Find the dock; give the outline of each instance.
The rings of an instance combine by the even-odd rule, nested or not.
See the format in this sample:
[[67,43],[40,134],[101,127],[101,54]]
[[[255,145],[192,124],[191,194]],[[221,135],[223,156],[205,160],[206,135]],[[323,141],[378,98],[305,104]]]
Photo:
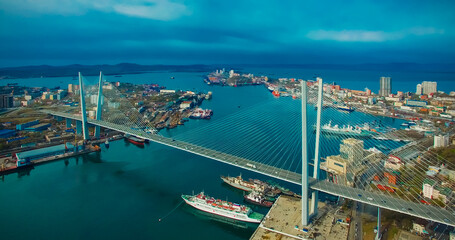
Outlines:
[[321,202],[318,203],[318,215],[312,218],[312,223],[304,229],[302,228],[301,215],[301,199],[294,197],[281,195],[276,201],[270,210],[251,237],[250,240],[275,239],[289,240],[302,239],[331,239],[344,240],[348,238],[349,224],[342,222],[337,222],[335,218],[340,218],[338,211],[338,206],[334,207]]

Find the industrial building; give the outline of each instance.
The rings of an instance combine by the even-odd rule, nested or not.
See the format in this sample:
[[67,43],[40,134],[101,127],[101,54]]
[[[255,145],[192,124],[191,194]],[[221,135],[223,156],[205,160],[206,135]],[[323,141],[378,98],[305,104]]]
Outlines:
[[[22,152],[16,154],[17,161],[16,166],[19,167],[24,166],[30,163],[30,161],[31,161],[47,157],[54,156],[66,153],[67,152],[73,151],[75,150],[75,146],[70,143],[65,143],[67,144],[64,144],[33,150]],[[81,148],[82,146],[78,147]]]
[[52,125],[48,123],[42,123],[40,124],[35,125],[25,128],[24,130],[33,132],[42,131],[47,129]]
[[16,130],[25,130],[25,128],[35,125],[39,124],[39,120],[35,120],[33,121],[21,124],[17,124],[16,126]]
[[2,129],[4,130],[0,130],[0,138],[8,138],[14,136],[15,136],[16,132],[17,131],[6,129]]

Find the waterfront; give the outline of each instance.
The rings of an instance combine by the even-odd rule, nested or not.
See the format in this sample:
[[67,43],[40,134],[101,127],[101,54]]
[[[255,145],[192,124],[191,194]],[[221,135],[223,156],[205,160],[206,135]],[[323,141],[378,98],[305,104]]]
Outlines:
[[[241,171],[246,178],[266,178],[260,175],[157,144],[151,143],[142,149],[123,141],[112,142],[108,150],[103,148],[101,152],[68,159],[68,165],[61,161],[39,166],[26,175],[19,178],[17,174],[7,175],[1,183],[0,203],[4,206],[3,215],[9,217],[0,219],[0,225],[7,238],[26,239],[36,236],[45,236],[56,239],[70,236],[75,239],[86,238],[147,238],[163,238],[176,239],[191,236],[206,240],[215,236],[219,239],[247,239],[255,229],[246,229],[195,217],[184,204],[161,222],[157,221],[167,214],[181,202],[180,195],[205,190],[209,195],[235,202],[241,202],[243,198],[241,193],[223,184],[219,175],[238,175]],[[215,113],[210,121],[191,121],[175,129],[162,131],[162,135],[183,135],[198,127],[221,121],[227,116],[241,111],[250,106],[253,110],[258,109],[259,103],[288,104],[298,108],[300,102],[290,99],[275,99],[263,86],[236,88],[206,86],[198,73],[160,73],[156,74],[130,75],[110,80],[118,80],[137,83],[158,83],[170,89],[176,88],[214,92],[213,100],[203,102],[202,107],[213,109]],[[326,109],[323,114],[330,113],[334,117],[347,115],[332,109]],[[279,118],[290,109],[284,108],[275,113]],[[212,132],[210,137],[217,138],[224,132]],[[172,80],[165,75],[175,75],[177,80]],[[390,123],[394,120],[382,118]],[[266,209],[256,208],[263,213]],[[361,113],[355,113],[360,116],[368,116]]]

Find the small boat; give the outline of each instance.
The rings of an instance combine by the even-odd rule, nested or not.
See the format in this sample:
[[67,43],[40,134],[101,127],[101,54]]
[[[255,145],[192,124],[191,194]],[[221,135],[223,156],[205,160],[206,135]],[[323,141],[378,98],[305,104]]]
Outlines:
[[109,148],[109,141],[107,138],[105,142],[105,147],[108,148]]
[[349,112],[353,112],[355,109],[353,107],[347,106],[338,106],[337,109],[338,109]]
[[253,191],[246,195],[244,196],[244,200],[249,203],[265,207],[271,207],[273,204],[273,202],[269,201],[266,200],[260,193]]

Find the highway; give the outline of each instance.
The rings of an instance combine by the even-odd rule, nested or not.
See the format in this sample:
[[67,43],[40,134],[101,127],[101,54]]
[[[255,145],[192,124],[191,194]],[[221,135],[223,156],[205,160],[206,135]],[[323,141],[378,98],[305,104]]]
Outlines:
[[[424,204],[417,202],[412,202],[378,192],[369,192],[362,189],[354,188],[322,180],[317,180],[313,178],[309,178],[309,185],[311,189],[342,197],[363,203],[425,219],[453,226],[455,226],[455,213],[442,208]],[[88,123],[143,138],[154,142],[185,151],[211,159],[255,172],[295,184],[301,185],[301,174],[283,169],[260,163],[236,156],[220,152],[203,147],[154,134],[132,128],[124,125],[114,124],[99,120],[87,119]],[[43,110],[44,113],[80,121],[81,117],[72,114]]]

